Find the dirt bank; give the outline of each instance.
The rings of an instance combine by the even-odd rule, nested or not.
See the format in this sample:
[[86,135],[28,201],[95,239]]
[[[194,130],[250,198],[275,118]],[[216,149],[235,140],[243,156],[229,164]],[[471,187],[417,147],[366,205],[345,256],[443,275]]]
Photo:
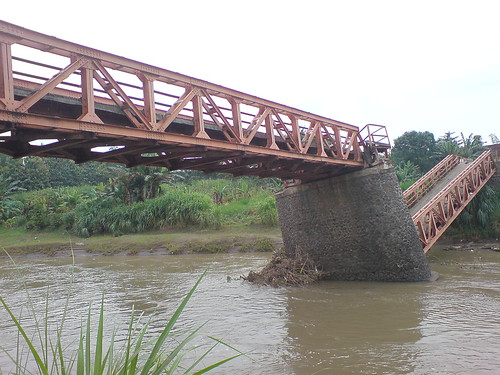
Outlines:
[[496,240],[486,240],[471,241],[465,240],[444,240],[437,243],[442,249],[447,251],[472,250],[478,249],[491,251],[500,252],[500,241]]
[[51,237],[45,240],[42,235],[36,236],[28,240],[25,236],[12,244],[4,245],[0,242],[0,248],[14,256],[36,257],[47,256],[87,256],[103,255],[107,256],[116,255],[171,255],[195,253],[263,252],[270,252],[280,249],[282,245],[281,233],[278,228],[271,228],[260,226],[246,227],[227,227],[220,230],[201,230],[196,228],[186,229],[178,229],[172,228],[157,232],[126,235],[117,237],[109,236],[98,236],[85,239],[65,235],[55,239]]

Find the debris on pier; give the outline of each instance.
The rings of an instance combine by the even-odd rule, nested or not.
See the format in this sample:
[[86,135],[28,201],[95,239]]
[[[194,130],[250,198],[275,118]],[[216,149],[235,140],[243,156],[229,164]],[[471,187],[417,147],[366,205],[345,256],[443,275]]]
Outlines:
[[320,280],[325,275],[307,255],[301,255],[297,254],[295,258],[291,258],[282,253],[275,253],[270,261],[261,271],[257,272],[252,271],[246,276],[242,276],[243,279],[252,283],[259,285],[268,285],[273,287],[288,286],[299,286]]

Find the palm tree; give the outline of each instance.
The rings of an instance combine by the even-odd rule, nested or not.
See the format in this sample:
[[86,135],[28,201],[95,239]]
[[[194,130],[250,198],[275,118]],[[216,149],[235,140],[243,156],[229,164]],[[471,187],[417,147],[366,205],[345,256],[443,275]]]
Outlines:
[[164,168],[160,168],[144,166],[129,169],[115,168],[116,176],[111,179],[111,188],[114,192],[114,195],[120,197],[127,204],[129,204],[157,197],[161,192],[161,184],[167,180],[166,170]]
[[460,146],[459,146],[458,142],[457,142],[453,140],[445,140],[447,141],[442,140],[444,141],[439,141],[436,145],[436,149],[435,153],[436,157],[440,160],[444,159],[447,156],[453,154],[459,154],[460,150]]
[[453,154],[459,155],[468,158],[474,158],[484,151],[483,142],[480,135],[473,135],[472,133],[466,138],[463,133],[460,133],[460,137],[457,136],[453,136],[454,132],[446,132],[443,136],[439,138],[436,147],[435,156],[440,160],[441,160],[448,155]]
[[474,158],[480,155],[484,150],[483,142],[480,135],[474,135],[471,133],[467,138],[461,132],[461,138],[459,151],[459,155],[468,158]]
[[458,156],[460,145],[459,147],[459,143],[458,136],[453,135],[456,133],[448,131],[442,136],[438,138],[436,145],[435,152],[435,156],[438,161],[443,159],[447,156],[453,154],[457,154]]

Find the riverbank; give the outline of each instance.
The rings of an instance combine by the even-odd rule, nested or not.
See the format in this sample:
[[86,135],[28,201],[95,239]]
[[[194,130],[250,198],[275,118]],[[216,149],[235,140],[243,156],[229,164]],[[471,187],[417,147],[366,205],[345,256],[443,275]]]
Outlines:
[[[218,230],[193,227],[183,228],[170,228],[157,231],[118,236],[107,235],[95,236],[88,238],[80,238],[69,234],[65,231],[29,231],[24,229],[0,227],[0,256],[7,256],[4,250],[11,256],[37,257],[44,256],[70,256],[73,252],[76,256],[147,255],[170,255],[196,253],[204,254],[215,253],[250,252],[272,252],[282,248],[283,242],[279,227],[273,227],[256,224],[252,225],[237,225],[225,226]],[[445,237],[436,244],[446,250],[469,250],[478,248],[492,251],[500,252],[500,239],[480,239],[474,240]]]
[[234,225],[224,227],[218,230],[191,227],[185,228],[170,228],[158,231],[136,234],[117,236],[105,235],[86,238],[79,238],[62,231],[29,231],[21,229],[0,228],[0,248],[12,256],[70,256],[73,252],[76,256],[109,255],[169,255],[195,253],[264,252],[271,252],[283,247],[280,228],[261,225]]
[[443,250],[448,251],[460,250],[467,251],[471,251],[479,249],[482,250],[487,250],[491,251],[500,252],[500,243],[499,239],[481,239],[472,241],[461,239],[463,240],[445,238],[440,240],[435,244],[440,246]]

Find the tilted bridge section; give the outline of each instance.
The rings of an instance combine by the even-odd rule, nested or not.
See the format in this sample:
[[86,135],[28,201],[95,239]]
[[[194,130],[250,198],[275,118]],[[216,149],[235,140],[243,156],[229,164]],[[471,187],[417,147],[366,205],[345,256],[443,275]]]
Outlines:
[[404,192],[404,196],[409,208],[413,220],[417,228],[419,237],[425,253],[430,249],[450,225],[477,194],[495,173],[495,163],[490,151],[485,151],[473,161],[454,155],[449,155],[423,176]]
[[129,167],[140,165],[163,166],[171,169],[197,169],[208,173],[215,172],[298,180],[304,182],[326,178],[360,169],[373,162],[379,152],[385,152],[390,147],[385,126],[369,125],[361,130],[355,126],[296,109],[184,75],[62,40],[0,21],[0,152],[16,157],[33,155],[71,159],[77,162],[98,161],[122,163]]

